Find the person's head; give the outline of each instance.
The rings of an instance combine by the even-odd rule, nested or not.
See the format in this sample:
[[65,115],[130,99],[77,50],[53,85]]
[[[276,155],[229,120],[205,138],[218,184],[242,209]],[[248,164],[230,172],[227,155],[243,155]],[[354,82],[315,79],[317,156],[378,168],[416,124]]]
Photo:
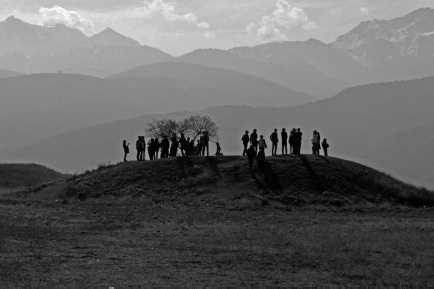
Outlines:
[[256,133],[258,131],[255,129],[252,131]]
[[138,140],[141,140],[141,136],[138,136]]
[[274,132],[277,132],[277,129],[274,129]]
[[263,135],[261,135],[260,138],[263,139]]
[[216,144],[216,146],[220,146],[218,141]]
[[323,141],[325,144],[327,141],[327,139],[324,138]]
[[291,130],[294,132],[297,130],[294,128]]
[[299,133],[301,129],[299,128],[297,130]]
[[249,131],[244,132],[247,134],[249,134]]
[[284,132],[287,130],[284,128],[281,130]]
[[126,140],[123,140],[124,145],[126,142]]

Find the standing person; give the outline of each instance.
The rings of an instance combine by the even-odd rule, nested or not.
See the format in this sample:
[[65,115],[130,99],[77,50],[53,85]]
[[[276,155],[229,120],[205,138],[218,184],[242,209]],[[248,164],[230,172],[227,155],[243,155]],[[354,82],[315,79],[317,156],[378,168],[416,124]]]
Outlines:
[[161,158],[166,158],[168,157],[170,144],[169,139],[168,141],[167,136],[163,136],[163,139],[161,143],[162,150],[161,153]]
[[266,151],[264,150],[268,147],[267,146],[265,139],[264,140],[263,135],[261,135],[259,140],[258,142],[259,150],[261,150]]
[[259,169],[263,171],[265,167],[265,153],[264,149],[259,149],[259,152],[257,157],[258,167]]
[[274,129],[274,132],[271,134],[270,139],[272,143],[272,155],[275,156],[277,155],[277,148],[279,140],[278,141],[278,136],[277,129]]
[[158,156],[160,148],[160,143],[158,139],[159,138],[155,138],[154,145],[154,159],[158,159]]
[[319,155],[320,155],[321,145],[321,139],[319,131],[317,131],[318,140],[316,148],[316,154]]
[[202,138],[204,137],[200,136],[199,140],[197,142],[197,155],[200,156],[202,155]]
[[152,160],[154,159],[154,140],[152,137],[151,139],[148,143],[148,151],[149,159]]
[[219,142],[216,143],[217,149],[216,154],[214,155],[218,156],[222,156],[223,155],[221,147],[219,143]]
[[288,141],[290,145],[290,154],[295,154],[294,150],[295,144],[295,135],[296,131],[294,127],[290,133],[289,140],[290,141]]
[[283,128],[281,133],[282,143],[282,155],[287,155],[288,153],[287,145],[288,143],[288,135],[285,128]]
[[185,137],[184,133],[181,133],[181,136],[179,140],[180,144],[181,151],[181,155],[184,157],[186,154],[188,157],[187,148],[187,141]]
[[250,147],[247,151],[246,153],[248,158],[249,169],[252,170],[253,164],[254,159],[256,155],[256,152],[253,146],[254,145],[250,145]]
[[195,155],[195,145],[194,140],[191,140],[188,145],[189,156],[190,155]]
[[302,136],[303,134],[300,129],[301,128],[298,128],[295,134],[295,145],[296,151],[295,155],[300,155],[301,153]]
[[147,158],[145,157],[146,155],[145,156],[146,148],[146,143],[145,138],[143,135],[141,138],[142,149],[141,152],[141,160],[143,161]]
[[207,156],[209,156],[209,136],[207,131],[205,131],[203,135],[202,149],[202,153],[203,157],[205,154],[205,150],[206,148]]
[[136,140],[136,145],[137,157],[136,155],[137,161],[141,161],[142,157],[142,145],[141,138],[139,135],[137,142]]
[[171,140],[170,156],[171,157],[176,157],[177,155],[178,148],[179,144],[176,134],[177,133],[173,133]]
[[324,155],[327,156],[328,156],[328,152],[329,144],[327,143],[327,139],[324,139],[322,143],[322,147],[324,151]]
[[312,145],[312,153],[313,155],[317,155],[318,138],[317,130],[313,132]]
[[249,135],[249,131],[246,131],[241,140],[242,140],[244,148],[243,152],[243,156],[245,156],[247,151],[249,142],[250,140]]
[[257,152],[258,148],[258,138],[257,131],[255,128],[250,136],[250,144],[253,145],[255,151]]
[[129,152],[129,142],[127,146],[126,141],[127,140],[123,140],[124,157],[124,162],[127,162],[126,157],[127,159],[127,155]]

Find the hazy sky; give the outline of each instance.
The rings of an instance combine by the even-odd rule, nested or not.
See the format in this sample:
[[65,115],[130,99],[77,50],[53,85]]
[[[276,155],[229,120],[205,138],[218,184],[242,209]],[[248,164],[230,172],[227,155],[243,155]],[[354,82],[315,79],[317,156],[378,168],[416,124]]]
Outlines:
[[12,15],[34,24],[49,25],[60,22],[79,29],[88,35],[98,32],[109,26],[121,33],[137,40],[143,44],[159,48],[174,55],[179,55],[198,48],[220,48],[225,49],[237,46],[253,45],[265,42],[284,40],[305,40],[311,38],[316,38],[327,43],[335,40],[337,36],[347,32],[363,21],[374,19],[390,19],[404,15],[419,8],[426,7],[434,8],[434,0],[171,0],[4,0],[0,0],[0,20]]

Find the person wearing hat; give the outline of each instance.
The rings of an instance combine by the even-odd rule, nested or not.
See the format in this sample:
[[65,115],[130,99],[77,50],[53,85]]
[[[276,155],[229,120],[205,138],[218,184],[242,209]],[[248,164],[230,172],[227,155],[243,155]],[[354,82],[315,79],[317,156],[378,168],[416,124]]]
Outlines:
[[249,135],[249,131],[246,131],[244,135],[243,135],[241,140],[242,140],[244,148],[243,152],[243,156],[245,156],[248,148],[248,146],[250,139]]
[[258,136],[257,131],[255,128],[250,136],[250,143],[253,147],[256,153],[258,150]]
[[279,140],[278,141],[278,136],[277,129],[274,129],[274,132],[271,134],[270,139],[272,143],[272,155],[275,156],[277,155],[277,148]]
[[287,155],[288,153],[287,145],[288,143],[288,135],[285,128],[283,128],[281,133],[282,143],[282,155]]

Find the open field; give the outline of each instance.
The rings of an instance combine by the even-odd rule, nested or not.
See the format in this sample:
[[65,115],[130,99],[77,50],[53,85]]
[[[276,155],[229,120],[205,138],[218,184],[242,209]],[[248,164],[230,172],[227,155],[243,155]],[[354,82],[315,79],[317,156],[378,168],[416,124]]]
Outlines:
[[177,203],[159,204],[146,199],[126,197],[122,199],[112,199],[82,202],[74,199],[67,202],[15,200],[0,200],[0,285],[5,286],[120,286],[139,285],[170,286],[216,285],[235,286],[342,285],[381,286],[408,286],[427,287],[434,284],[434,214],[432,209],[414,209],[402,207],[378,208],[340,208],[310,207],[280,210],[271,206],[260,209],[229,209],[212,207],[204,203],[195,207]]
[[3,194],[0,199],[0,286],[135,286],[139,285],[162,286],[263,286],[318,285],[401,286],[427,287],[434,284],[434,223],[433,192],[407,185],[386,175],[356,163],[338,159],[309,156],[302,156],[297,158],[283,157],[269,158],[266,169],[249,171],[245,157],[176,158],[147,162],[131,162],[114,165],[102,165],[97,169],[59,181],[27,188],[24,192]]

